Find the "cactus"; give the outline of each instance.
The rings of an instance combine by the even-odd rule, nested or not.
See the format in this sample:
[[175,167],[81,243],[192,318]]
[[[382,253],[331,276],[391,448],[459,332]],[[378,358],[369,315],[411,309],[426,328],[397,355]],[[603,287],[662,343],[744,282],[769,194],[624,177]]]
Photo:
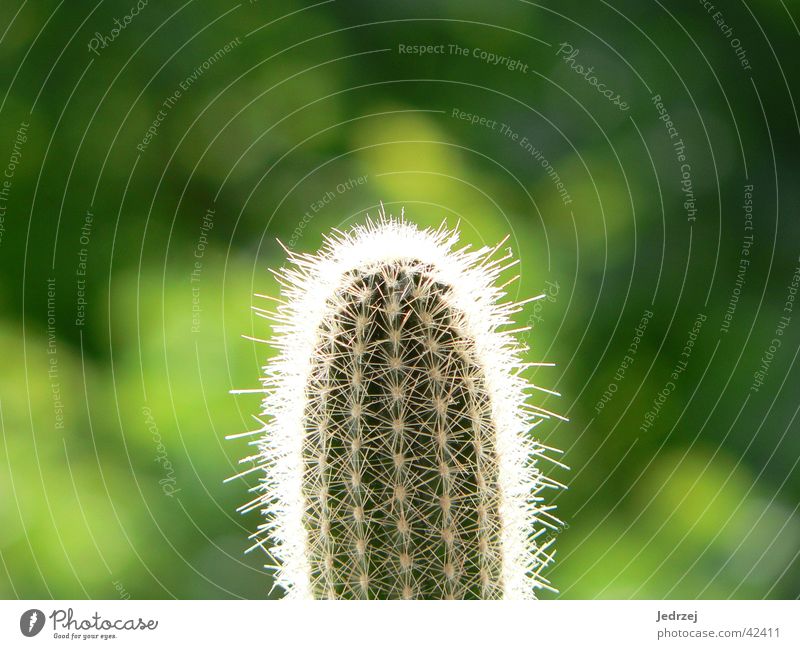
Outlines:
[[288,253],[292,266],[276,273],[283,289],[276,313],[256,312],[276,321],[273,344],[279,352],[264,369],[262,426],[249,434],[260,434],[253,470],[265,470],[256,498],[239,510],[262,509],[267,518],[254,536],[256,548],[271,540],[270,552],[277,563],[276,582],[290,597],[332,599],[490,599],[535,597],[535,589],[550,586],[540,572],[552,559],[549,542],[539,540],[559,523],[540,493],[559,484],[543,476],[535,465],[548,449],[532,439],[529,431],[552,414],[527,402],[529,383],[521,377],[523,347],[506,328],[523,303],[500,303],[505,293],[496,283],[511,255],[496,256],[500,247],[454,250],[458,234],[445,228],[421,230],[405,220],[381,215],[378,221],[329,237],[318,256]]

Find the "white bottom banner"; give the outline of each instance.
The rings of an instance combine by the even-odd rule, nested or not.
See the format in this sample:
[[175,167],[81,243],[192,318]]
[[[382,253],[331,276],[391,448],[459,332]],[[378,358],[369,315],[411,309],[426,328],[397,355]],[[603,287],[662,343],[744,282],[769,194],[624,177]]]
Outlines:
[[800,601],[584,601],[480,602],[308,602],[286,601],[74,601],[0,601],[0,648],[50,646],[177,647],[184,647],[191,641],[207,646],[275,647],[342,646],[348,649],[398,647],[409,649],[416,647],[443,649],[478,646],[487,648],[556,646],[633,647],[705,646],[800,647]]

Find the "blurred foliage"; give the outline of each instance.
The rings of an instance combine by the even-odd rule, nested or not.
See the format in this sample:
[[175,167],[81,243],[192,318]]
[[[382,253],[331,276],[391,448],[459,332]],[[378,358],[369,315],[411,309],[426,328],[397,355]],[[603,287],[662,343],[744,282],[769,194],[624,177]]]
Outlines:
[[[565,395],[537,401],[571,418],[540,427],[543,442],[562,449],[571,471],[545,468],[570,488],[555,497],[565,527],[557,532],[557,561],[546,574],[565,598],[798,597],[800,540],[796,355],[800,317],[796,312],[760,391],[751,391],[753,376],[773,336],[798,259],[798,227],[797,6],[766,0],[724,7],[724,16],[747,51],[752,70],[744,70],[719,26],[697,3],[586,2],[321,2],[196,0],[180,4],[150,2],[96,55],[87,46],[129,14],[135,0],[87,3],[8,0],[0,6],[0,169],[11,159],[20,125],[28,124],[0,228],[0,431],[0,597],[114,598],[123,590],[136,598],[273,597],[267,554],[244,551],[260,516],[236,514],[258,476],[222,483],[253,448],[223,436],[254,428],[259,395],[230,396],[229,389],[255,387],[269,349],[239,336],[269,337],[269,325],[249,311],[253,293],[278,294],[269,270],[284,263],[276,238],[301,251],[314,251],[325,232],[376,214],[379,203],[424,225],[460,222],[465,242],[491,245],[506,235],[521,259],[521,281],[510,290],[520,297],[549,291],[552,299],[528,306],[519,319],[532,325],[530,359],[556,361],[557,368],[539,368],[531,378]],[[660,93],[686,144],[699,214],[689,227],[673,146],[651,100]],[[755,243],[730,332],[719,331],[736,281],[743,233],[743,185],[754,184]],[[685,371],[649,432],[638,429],[672,372],[698,313],[708,315]],[[492,65],[472,55],[400,55],[398,44],[454,44],[524,61],[527,73]],[[631,103],[627,115],[608,102],[555,53],[563,41],[581,50],[578,59]],[[644,311],[655,312],[623,380],[614,379]],[[525,136],[554,168],[572,200],[565,204],[545,166],[518,143]],[[517,137],[452,116],[455,109],[506,124]],[[78,269],[85,248],[86,320],[78,326]],[[161,109],[165,113],[147,147],[137,150]],[[618,389],[599,412],[594,407],[612,381]],[[63,428],[56,425],[55,387],[63,404]],[[89,238],[80,241],[87,211],[94,215]],[[193,296],[202,310],[193,332]],[[202,230],[207,210],[214,210],[211,230]],[[48,305],[48,280],[55,280],[55,299]]]

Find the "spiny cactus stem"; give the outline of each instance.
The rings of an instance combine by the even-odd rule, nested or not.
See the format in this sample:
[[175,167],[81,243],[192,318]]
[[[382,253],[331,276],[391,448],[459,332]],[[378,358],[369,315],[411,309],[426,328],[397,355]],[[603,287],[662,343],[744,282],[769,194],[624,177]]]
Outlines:
[[541,497],[542,490],[561,486],[540,473],[535,462],[556,451],[531,440],[529,432],[543,420],[559,416],[527,401],[528,388],[556,396],[557,392],[529,384],[520,375],[524,369],[551,363],[522,363],[511,316],[530,300],[503,303],[497,277],[518,262],[508,254],[496,256],[504,241],[493,248],[453,250],[457,236],[443,227],[432,233],[384,216],[379,222],[333,236],[319,255],[289,254],[294,265],[276,272],[283,291],[274,315],[257,306],[256,314],[274,320],[276,357],[264,368],[262,428],[246,434],[260,434],[258,468],[265,471],[260,497],[239,508],[246,512],[262,505],[267,518],[255,536],[257,548],[270,536],[274,544],[270,551],[279,564],[275,581],[294,597],[339,598],[468,598],[533,597],[535,588],[550,587],[539,571],[551,562],[550,541],[539,545],[536,539],[559,523]]

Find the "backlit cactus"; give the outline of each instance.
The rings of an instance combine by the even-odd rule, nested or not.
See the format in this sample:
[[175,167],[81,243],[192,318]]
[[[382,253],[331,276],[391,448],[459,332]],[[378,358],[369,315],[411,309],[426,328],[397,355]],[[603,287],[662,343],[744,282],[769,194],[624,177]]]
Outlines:
[[519,375],[529,365],[521,362],[522,347],[507,329],[522,303],[501,303],[504,293],[496,284],[511,255],[498,256],[496,248],[454,250],[458,234],[442,227],[433,232],[381,215],[379,220],[330,237],[318,255],[289,254],[292,266],[278,272],[283,297],[273,315],[277,355],[264,367],[262,424],[256,460],[265,473],[256,498],[241,509],[262,508],[267,520],[253,537],[277,560],[276,582],[292,597],[326,599],[487,599],[533,597],[536,589],[548,584],[539,571],[550,562],[549,543],[539,540],[558,523],[540,497],[543,488],[560,486],[540,474],[535,462],[549,450],[532,439],[531,428],[554,414],[528,403],[529,383]]

